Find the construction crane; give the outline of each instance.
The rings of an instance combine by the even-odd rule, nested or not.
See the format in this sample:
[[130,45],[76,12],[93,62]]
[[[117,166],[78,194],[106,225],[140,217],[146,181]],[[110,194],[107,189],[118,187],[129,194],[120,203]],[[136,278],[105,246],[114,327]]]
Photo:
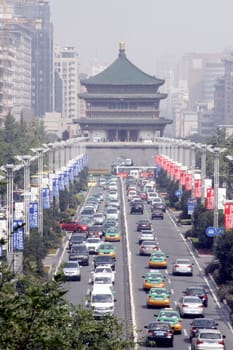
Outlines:
[[12,37],[12,33],[16,32],[15,25],[30,25],[36,30],[40,30],[42,26],[42,19],[33,19],[22,17],[16,17],[13,10],[13,5],[7,3],[7,0],[0,0],[0,64],[0,127],[2,127],[4,122],[5,117],[10,113],[13,107],[13,86],[14,82],[12,80],[12,69],[10,60],[12,59],[12,54],[11,50],[14,48],[11,43]]

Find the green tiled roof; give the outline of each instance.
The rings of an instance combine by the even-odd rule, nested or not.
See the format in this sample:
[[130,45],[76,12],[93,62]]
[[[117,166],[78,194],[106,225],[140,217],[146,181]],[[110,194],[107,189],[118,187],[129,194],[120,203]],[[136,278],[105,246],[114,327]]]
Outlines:
[[143,85],[158,86],[164,84],[165,81],[157,78],[146,73],[141,70],[128,60],[125,54],[125,50],[120,50],[118,58],[109,66],[105,70],[98,74],[87,79],[82,81],[83,85],[88,87],[88,85]]
[[81,125],[102,125],[103,127],[107,125],[135,125],[149,126],[149,125],[153,126],[154,125],[160,126],[168,124],[172,124],[172,120],[162,117],[158,119],[152,119],[154,118],[148,119],[133,119],[131,120],[130,118],[126,119],[116,118],[107,118],[109,119],[103,118],[94,119],[90,118],[82,118],[74,120],[72,121]]
[[125,100],[142,100],[140,99],[147,100],[163,99],[167,98],[168,95],[164,93],[145,94],[141,93],[142,94],[137,93],[133,94],[123,94],[117,93],[119,94],[103,93],[105,94],[98,93],[100,94],[94,93],[89,93],[85,92],[87,93],[81,93],[80,92],[79,97],[85,99],[85,100],[102,99],[113,100],[111,99],[118,100],[120,99]]

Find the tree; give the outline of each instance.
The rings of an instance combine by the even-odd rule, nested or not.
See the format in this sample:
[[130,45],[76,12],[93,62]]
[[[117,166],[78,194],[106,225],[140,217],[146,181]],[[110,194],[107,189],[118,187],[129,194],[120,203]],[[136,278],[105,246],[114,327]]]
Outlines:
[[220,268],[219,275],[221,276],[222,282],[223,283],[224,283],[230,280],[232,281],[233,279],[233,231],[225,233],[222,237],[217,238],[217,240],[214,249],[214,253],[217,259],[219,259],[220,264]]
[[132,349],[133,345],[133,335],[131,326],[128,328],[127,337],[125,331],[126,324],[115,317],[107,317],[99,321],[95,320],[91,311],[80,306],[76,308],[65,300],[66,293],[61,284],[54,281],[45,282],[32,276],[21,276],[17,279],[12,279],[7,270],[2,270],[0,289],[0,348],[6,350],[52,350],[56,349],[63,350],[82,350],[90,348],[94,350],[113,350]]

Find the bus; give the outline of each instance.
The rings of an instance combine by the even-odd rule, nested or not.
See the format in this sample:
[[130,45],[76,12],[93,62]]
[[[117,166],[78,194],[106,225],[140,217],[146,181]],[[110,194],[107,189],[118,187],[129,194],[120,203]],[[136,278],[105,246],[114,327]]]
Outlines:
[[112,168],[112,174],[113,174],[119,177],[123,177],[125,178],[129,176],[132,176],[136,178],[146,178],[144,179],[154,178],[155,176],[156,167],[154,166],[126,166],[118,165],[113,167]]

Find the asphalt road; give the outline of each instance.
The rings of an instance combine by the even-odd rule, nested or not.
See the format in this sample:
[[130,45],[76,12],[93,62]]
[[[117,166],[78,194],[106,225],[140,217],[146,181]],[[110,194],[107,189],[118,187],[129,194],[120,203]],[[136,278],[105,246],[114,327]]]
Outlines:
[[[122,319],[129,318],[129,311],[132,310],[132,321],[135,327],[138,340],[142,339],[146,331],[143,327],[154,319],[154,314],[159,312],[155,309],[148,309],[146,306],[146,294],[142,288],[143,280],[142,276],[148,271],[148,257],[139,256],[138,236],[136,229],[136,224],[139,219],[146,218],[150,218],[150,207],[146,204],[146,209],[143,215],[130,215],[125,191],[123,183],[122,190],[121,224],[123,229],[122,239],[121,242],[115,243],[117,250],[117,256],[115,289],[117,298],[115,314]],[[233,336],[232,331],[228,323],[223,305],[218,302],[213,290],[211,282],[203,273],[203,269],[207,259],[195,255],[189,245],[183,237],[169,213],[165,213],[164,220],[153,220],[153,227],[156,233],[161,250],[165,252],[169,257],[168,267],[164,272],[166,275],[166,287],[171,291],[172,305],[175,309],[177,300],[183,295],[182,291],[188,286],[206,286],[209,291],[209,304],[205,311],[205,317],[214,318],[219,324],[219,328],[226,336],[226,350],[231,350],[233,347]],[[69,301],[76,305],[85,303],[85,299],[87,291],[90,287],[89,281],[91,274],[92,264],[87,267],[82,267],[81,282],[69,282],[64,285],[67,290],[67,297]],[[192,277],[186,276],[172,276],[171,271],[172,263],[179,257],[189,258],[194,264],[194,272]],[[188,336],[191,319],[185,318],[183,321],[183,330],[181,335],[175,335],[174,342],[174,349],[181,350],[185,350],[190,349],[190,342]],[[67,253],[64,253],[63,261],[67,259]],[[144,345],[138,345],[137,349],[143,349]]]

